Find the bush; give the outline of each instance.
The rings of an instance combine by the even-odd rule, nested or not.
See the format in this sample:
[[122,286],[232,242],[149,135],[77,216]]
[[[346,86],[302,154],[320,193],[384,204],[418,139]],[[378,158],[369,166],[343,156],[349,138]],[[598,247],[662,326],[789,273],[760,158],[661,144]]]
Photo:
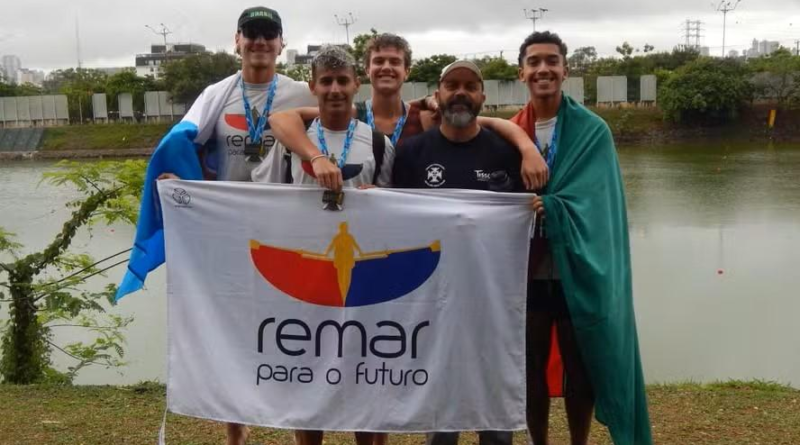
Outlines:
[[666,118],[676,122],[709,124],[726,122],[735,118],[740,110],[752,96],[752,86],[749,81],[750,72],[743,63],[733,59],[701,58],[680,68],[662,84],[659,93],[660,105]]

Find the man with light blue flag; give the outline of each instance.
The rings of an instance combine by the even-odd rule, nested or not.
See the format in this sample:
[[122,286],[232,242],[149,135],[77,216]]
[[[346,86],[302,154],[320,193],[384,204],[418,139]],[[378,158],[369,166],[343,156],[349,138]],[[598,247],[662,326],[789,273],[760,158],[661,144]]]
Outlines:
[[[164,244],[161,218],[155,191],[155,180],[166,173],[190,180],[209,179],[243,181],[249,180],[251,172],[276,144],[267,120],[271,112],[316,104],[316,100],[304,82],[298,82],[275,72],[277,57],[283,49],[282,24],[277,12],[268,8],[257,7],[245,10],[239,19],[236,36],[236,52],[243,58],[241,71],[205,89],[182,120],[163,139],[153,154],[148,166],[135,242],[127,273],[119,288],[117,299],[141,289],[148,273],[164,262]],[[314,163],[319,175],[337,169],[324,158]]]
[[[251,172],[266,156],[276,143],[267,120],[271,112],[317,104],[305,82],[297,82],[276,72],[276,59],[284,47],[282,21],[277,11],[264,7],[253,7],[243,11],[238,20],[235,37],[236,51],[242,58],[242,70],[206,88],[194,103],[188,113],[162,140],[151,157],[147,170],[135,240],[127,272],[116,295],[117,300],[142,288],[148,274],[165,261],[163,225],[156,189],[156,179],[175,178],[194,180],[212,179],[230,181],[249,181]],[[320,159],[312,166],[317,177],[340,178],[339,170],[326,159]],[[229,423],[227,445],[243,445],[247,434],[246,427]]]

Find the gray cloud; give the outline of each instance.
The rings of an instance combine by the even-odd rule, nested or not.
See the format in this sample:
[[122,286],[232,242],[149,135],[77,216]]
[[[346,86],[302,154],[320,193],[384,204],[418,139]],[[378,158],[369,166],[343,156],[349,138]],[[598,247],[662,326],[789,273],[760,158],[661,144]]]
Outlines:
[[[147,52],[150,44],[162,41],[143,25],[165,23],[173,32],[168,41],[190,41],[205,44],[210,50],[231,49],[236,20],[241,10],[254,4],[252,0],[215,1],[207,0],[138,0],[134,2],[79,0],[70,3],[54,0],[27,0],[23,2],[4,2],[0,19],[0,54],[17,54],[25,67],[56,68],[74,66],[76,62],[75,24],[76,16],[80,24],[81,56],[87,66],[132,65],[135,53]],[[306,43],[345,41],[344,30],[335,23],[333,15],[352,12],[357,20],[351,31],[351,37],[370,28],[401,33],[408,36],[418,57],[440,52],[462,54],[488,52],[502,49],[513,50],[531,29],[531,23],[524,19],[522,9],[532,7],[534,3],[517,0],[464,0],[449,2],[412,0],[309,2],[283,0],[265,4],[278,10],[284,19],[286,36],[291,47],[302,49]],[[635,45],[654,44],[659,49],[668,49],[681,42],[681,22],[687,18],[705,20],[706,45],[713,47],[721,46],[721,14],[715,14],[709,1],[687,0],[660,1],[614,0],[605,1],[545,0],[535,4],[550,10],[537,26],[557,30],[572,47],[594,45],[602,53],[612,54],[615,45],[627,39]],[[780,40],[787,45],[800,38],[800,3],[796,0],[744,0],[736,11],[728,17],[728,45],[734,47],[747,45],[752,38]]]

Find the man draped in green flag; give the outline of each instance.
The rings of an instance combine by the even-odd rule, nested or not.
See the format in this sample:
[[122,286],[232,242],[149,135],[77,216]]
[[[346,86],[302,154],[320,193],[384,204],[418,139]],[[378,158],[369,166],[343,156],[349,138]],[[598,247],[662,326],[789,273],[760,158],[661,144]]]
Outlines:
[[[603,120],[562,92],[560,88],[567,75],[566,46],[556,34],[540,32],[529,36],[520,48],[519,65],[520,78],[529,88],[531,100],[512,120],[526,130],[542,153],[550,169],[550,181],[534,202],[535,210],[544,215],[542,233],[539,228],[532,244],[533,258],[542,258],[530,264],[527,342],[529,346],[528,373],[528,425],[534,445],[547,445],[549,397],[561,393],[562,382],[572,445],[587,444],[593,409],[598,420],[607,426],[615,445],[651,445],[652,439],[633,306],[629,239],[624,191],[615,147],[610,130]],[[563,367],[558,366],[558,358],[548,357],[555,352],[563,361]]]

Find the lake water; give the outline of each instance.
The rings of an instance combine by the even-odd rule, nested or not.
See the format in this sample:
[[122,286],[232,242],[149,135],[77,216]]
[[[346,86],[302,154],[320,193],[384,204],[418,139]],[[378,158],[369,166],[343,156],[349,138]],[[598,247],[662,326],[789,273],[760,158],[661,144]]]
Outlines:
[[[621,147],[620,160],[625,180],[630,222],[636,312],[646,378],[649,382],[704,381],[731,379],[769,379],[800,387],[800,188],[800,145],[728,145],[716,142],[703,145],[658,147]],[[0,226],[18,234],[20,241],[33,250],[45,246],[70,214],[63,204],[77,195],[68,189],[39,184],[41,173],[53,167],[52,163],[18,161],[0,163]],[[164,268],[148,277],[148,290],[124,298],[114,311],[137,318],[127,330],[127,366],[116,371],[90,367],[80,373],[77,383],[106,384],[134,383],[143,380],[165,380],[166,316]],[[134,232],[130,226],[97,227],[90,234],[83,232],[74,244],[74,251],[86,251],[93,236],[89,253],[98,259],[129,247]],[[59,331],[55,341],[61,345],[77,338],[78,332]],[[65,367],[70,362],[57,352],[52,353],[57,366]],[[118,283],[123,268],[110,272],[109,279]],[[98,279],[92,283],[99,286],[106,281]]]

